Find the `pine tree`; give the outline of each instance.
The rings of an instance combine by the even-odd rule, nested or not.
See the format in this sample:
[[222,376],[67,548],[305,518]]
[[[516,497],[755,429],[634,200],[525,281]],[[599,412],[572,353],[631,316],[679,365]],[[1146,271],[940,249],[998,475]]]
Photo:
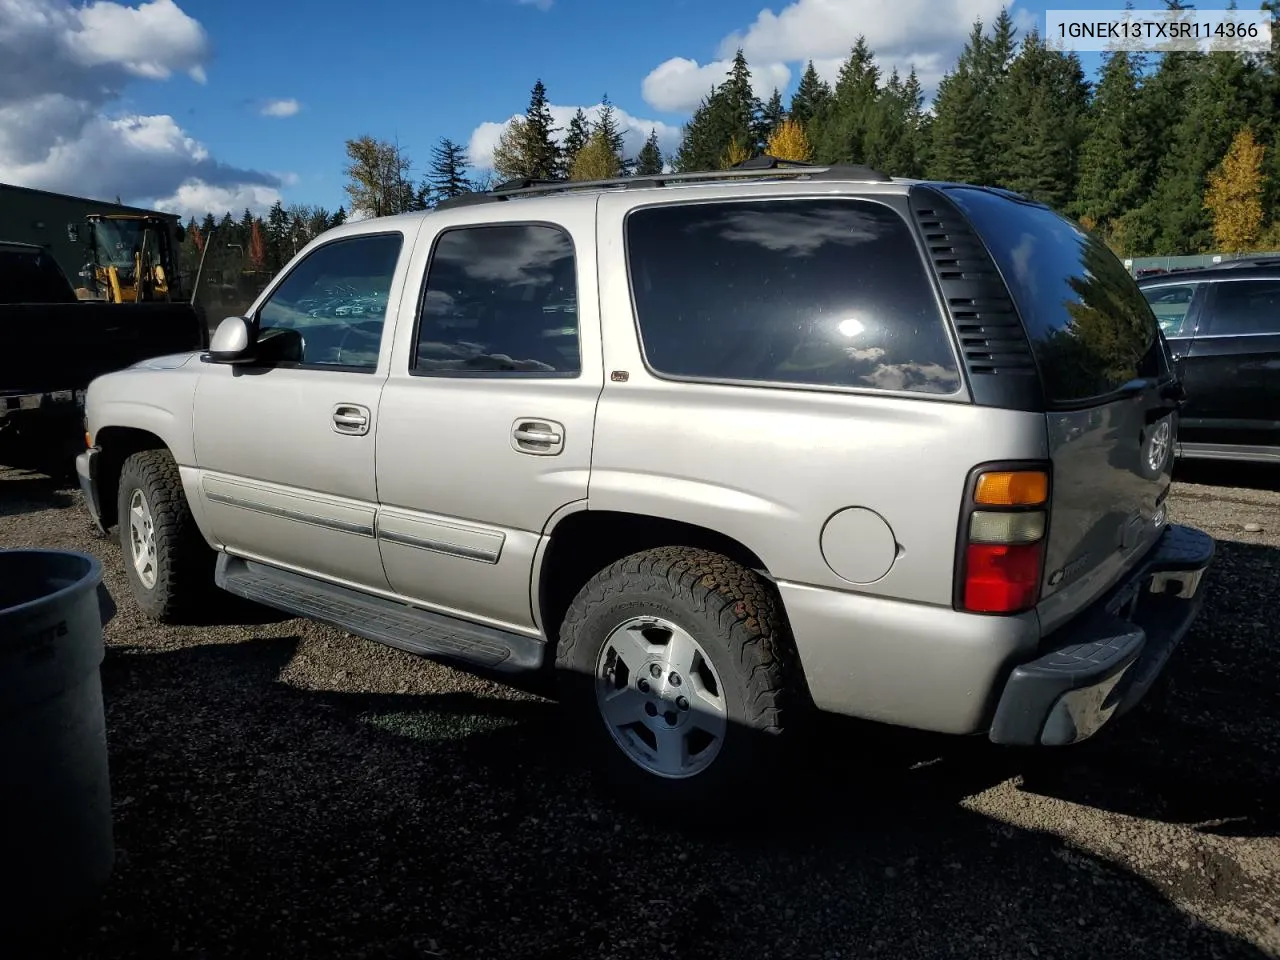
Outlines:
[[812,159],[813,151],[803,127],[792,119],[785,119],[780,122],[767,142],[765,151],[768,155],[784,160],[807,162]]
[[874,55],[863,36],[859,36],[848,58],[841,68],[831,101],[815,120],[816,130],[814,141],[815,156],[822,163],[863,163],[866,158],[868,132],[872,124],[878,96],[879,71],[874,61]]
[[1139,79],[1141,62],[1132,52],[1120,50],[1108,54],[1104,60],[1099,81],[1088,115],[1088,129],[1081,146],[1079,170],[1080,176],[1074,212],[1106,237],[1124,214],[1138,206],[1150,186],[1151,156],[1149,140],[1143,129],[1145,118],[1140,105]]
[[1235,136],[1224,159],[1211,173],[1203,204],[1211,215],[1213,236],[1219,250],[1238,253],[1254,249],[1261,236],[1263,223],[1262,190],[1264,148],[1257,142],[1251,129],[1245,126]]
[[904,83],[895,69],[879,95],[871,114],[866,137],[866,161],[868,165],[891,176],[918,177],[923,173],[923,94],[914,68]]
[[617,166],[618,172],[615,176],[626,171],[628,165],[624,156],[624,136],[618,124],[616,110],[606,94],[602,97],[601,106],[593,130],[593,134],[600,134],[609,148],[618,160]]
[[931,178],[981,184],[988,183],[993,149],[990,145],[992,79],[990,69],[993,58],[989,55],[981,21],[977,21],[954,69],[940,83],[934,100],[929,163],[926,171]]
[[654,176],[663,173],[663,159],[657,134],[656,128],[652,128],[637,158],[635,172],[636,176]]
[[[807,128],[814,117],[820,114],[832,96],[831,88],[818,77],[812,60],[809,60],[791,100],[788,115],[799,124]],[[811,130],[806,129],[806,133],[812,134]]]
[[587,116],[582,109],[578,108],[569,123],[564,141],[561,147],[564,177],[568,178],[574,160],[579,152],[586,144],[590,137],[591,129]]
[[539,78],[532,89],[529,105],[525,113],[528,157],[530,176],[536,179],[554,179],[560,168],[560,150],[553,136],[559,129],[554,128],[546,88]]
[[429,203],[433,205],[443,199],[453,198],[469,191],[471,187],[466,175],[467,161],[465,149],[459,144],[444,136],[432,150],[430,167],[425,183],[429,197]]
[[213,214],[211,212],[206,213],[201,223],[201,231],[205,238],[208,238],[216,228],[216,222]]
[[334,214],[330,223],[330,228],[340,226],[346,222],[347,218],[347,212],[344,206],[340,206]]
[[1144,221],[1155,233],[1145,240],[1152,254],[1171,255],[1199,252],[1209,248],[1213,241],[1210,217],[1202,203],[1208,174],[1228,149],[1234,135],[1253,113],[1257,84],[1256,66],[1233,53],[1165,54],[1153,82],[1153,94],[1148,106],[1168,120],[1158,137],[1160,152],[1153,190],[1143,206]]
[[1000,184],[1063,211],[1075,197],[1077,154],[1082,140],[1088,93],[1082,69],[1077,57],[1048,49],[1036,30],[1030,31],[1010,65],[995,108],[997,150],[988,174]]
[[765,149],[767,144],[786,118],[787,116],[779,90],[775,87],[770,98],[761,109],[758,118],[758,127],[755,133],[756,148],[761,150]]
[[751,75],[744,56],[739,49],[724,81],[705,96],[684,129],[681,145],[675,159],[676,169],[683,172],[720,169],[726,163],[731,151],[736,155],[743,151],[749,156],[754,134],[758,128],[756,119],[760,106],[751,89]]

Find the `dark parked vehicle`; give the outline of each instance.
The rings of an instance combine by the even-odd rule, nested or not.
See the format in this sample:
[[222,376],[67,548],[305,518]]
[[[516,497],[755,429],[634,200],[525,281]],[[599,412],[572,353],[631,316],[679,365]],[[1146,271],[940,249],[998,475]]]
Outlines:
[[61,471],[72,469],[74,457],[83,447],[83,393],[93,378],[158,356],[199,350],[208,343],[206,325],[190,302],[113,303],[101,300],[79,300],[72,284],[49,252],[38,245],[0,241],[0,464],[30,466]]
[[1271,260],[1248,262],[1234,261],[1210,268],[1144,279],[1139,283],[1169,343],[1187,397],[1180,418],[1178,455],[1182,458],[1280,462],[1280,262]]

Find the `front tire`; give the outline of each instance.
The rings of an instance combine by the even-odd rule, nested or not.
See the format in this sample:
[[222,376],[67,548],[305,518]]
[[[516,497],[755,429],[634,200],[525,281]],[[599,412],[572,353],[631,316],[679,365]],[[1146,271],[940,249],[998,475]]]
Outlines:
[[556,656],[561,702],[574,734],[598,768],[626,800],[635,801],[648,810],[666,807],[688,814],[697,809],[723,812],[720,802],[751,789],[753,798],[777,789],[786,733],[800,698],[789,630],[773,589],[753,572],[722,556],[699,548],[663,547],[628,556],[595,575],[578,593],[563,622]]
[[193,616],[206,604],[212,591],[214,555],[197,527],[184,494],[177,464],[167,450],[146,450],[127,457],[121,469],[117,505],[119,537],[133,597],[144,614],[160,622],[177,623]]

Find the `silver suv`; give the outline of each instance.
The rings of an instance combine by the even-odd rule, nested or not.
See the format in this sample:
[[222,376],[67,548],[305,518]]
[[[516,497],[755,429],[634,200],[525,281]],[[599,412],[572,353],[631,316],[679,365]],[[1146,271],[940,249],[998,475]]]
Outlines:
[[863,168],[778,167],[582,184],[513,184],[414,214],[342,225],[306,246],[244,316],[223,321],[206,353],[159,358],[95,380],[87,393],[88,444],[77,464],[88,508],[103,531],[117,523],[138,606],[157,619],[183,618],[223,590],[425,656],[498,672],[554,670],[570,730],[605,771],[645,802],[718,796],[766,778],[811,709],[952,734],[984,733],[999,744],[1058,745],[1079,741],[1142,699],[1197,612],[1214,542],[1205,534],[1165,522],[1180,393],[1155,318],[1133,280],[1106,247],[1045,207],[1001,190],[891,179]]

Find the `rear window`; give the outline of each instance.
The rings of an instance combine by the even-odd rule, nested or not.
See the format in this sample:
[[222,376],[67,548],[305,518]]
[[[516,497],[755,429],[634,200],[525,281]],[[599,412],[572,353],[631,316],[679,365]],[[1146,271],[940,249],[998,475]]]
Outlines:
[[904,220],[888,207],[871,202],[839,199],[779,200],[671,205],[639,209],[628,216],[626,230],[630,277],[646,361],[657,374],[705,380],[864,388],[941,395],[956,393],[962,385],[954,353],[920,253]]
[[1164,346],[1155,317],[1141,291],[1118,258],[1099,240],[1051,210],[973,188],[957,188],[947,191],[978,230],[1010,290],[1029,337],[1048,399],[1054,404],[1076,404],[1105,397],[1137,378],[1160,378],[1164,373]]
[[9,250],[0,250],[0,303],[16,304],[25,303],[58,303],[77,300],[74,290],[52,257],[41,250]]

